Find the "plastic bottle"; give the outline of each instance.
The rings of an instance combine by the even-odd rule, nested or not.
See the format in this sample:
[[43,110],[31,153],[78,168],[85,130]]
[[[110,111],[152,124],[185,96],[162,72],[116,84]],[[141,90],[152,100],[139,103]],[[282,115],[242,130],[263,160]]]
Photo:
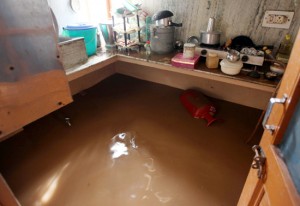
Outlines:
[[150,32],[151,34],[150,30],[150,26],[152,22],[152,17],[151,16],[147,16],[145,20],[146,26],[146,40],[149,41],[150,39]]
[[287,34],[281,43],[277,54],[276,57],[277,60],[283,62],[283,63],[287,63],[291,52],[292,47],[292,43],[290,38],[291,38],[289,34]]
[[149,42],[148,40],[144,46],[146,51],[146,55],[149,56],[151,53],[150,40]]

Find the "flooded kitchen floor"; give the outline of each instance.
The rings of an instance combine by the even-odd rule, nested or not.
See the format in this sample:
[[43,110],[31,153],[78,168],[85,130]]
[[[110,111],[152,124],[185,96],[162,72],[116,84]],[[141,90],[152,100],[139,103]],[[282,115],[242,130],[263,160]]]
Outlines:
[[[216,122],[207,128],[204,119],[193,119],[179,101],[181,90],[120,75],[114,75],[84,93],[75,96],[74,102],[64,108],[58,113],[51,114],[27,126],[24,131],[11,138],[0,143],[0,170],[23,206],[53,205],[58,206],[94,206],[98,205],[111,206],[127,206],[170,205],[174,206],[223,205],[236,205],[250,166],[253,155],[250,145],[246,145],[244,141],[252,131],[260,114],[259,110],[253,109],[222,101],[215,101],[218,111],[217,116],[225,120],[221,122]],[[71,117],[71,127],[67,126],[61,119],[63,112]]]

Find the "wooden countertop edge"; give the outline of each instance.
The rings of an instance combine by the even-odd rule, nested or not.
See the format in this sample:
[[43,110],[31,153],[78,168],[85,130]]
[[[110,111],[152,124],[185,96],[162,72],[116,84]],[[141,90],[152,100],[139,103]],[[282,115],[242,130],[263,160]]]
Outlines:
[[174,72],[187,75],[203,78],[215,81],[217,81],[244,87],[263,91],[270,92],[270,93],[274,92],[276,88],[272,86],[262,85],[262,84],[245,81],[224,76],[199,70],[186,69],[178,68],[168,64],[153,61],[149,61],[137,58],[124,55],[114,54],[110,54],[112,55],[106,57],[102,57],[94,56],[92,60],[91,59],[86,63],[82,65],[72,68],[66,70],[67,78],[69,82],[79,78],[90,73],[103,68],[111,64],[119,61],[124,62],[131,63],[143,66],[151,67],[157,69]]
[[97,59],[95,56],[93,60],[90,60],[86,63],[82,65],[72,68],[66,70],[66,72],[67,78],[69,82],[79,78],[90,73],[103,68],[117,61],[117,57],[116,55],[112,55],[110,56],[105,58],[101,58]]
[[132,57],[117,55],[117,61],[127,62],[128,63],[132,63],[144,66],[152,67],[156,69],[158,69],[170,71],[174,72],[203,78],[226,83],[230,84],[234,84],[238,86],[242,86],[248,88],[269,92],[274,92],[276,88],[271,86],[268,86],[251,82],[249,82],[232,78],[219,75],[213,73],[209,73],[204,71],[199,70],[185,69],[179,68],[166,64],[152,61],[148,61]]

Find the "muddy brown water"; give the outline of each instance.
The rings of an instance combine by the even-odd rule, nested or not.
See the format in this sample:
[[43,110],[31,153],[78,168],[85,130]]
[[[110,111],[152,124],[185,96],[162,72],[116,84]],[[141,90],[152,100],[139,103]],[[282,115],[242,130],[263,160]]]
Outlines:
[[[221,122],[216,122],[207,128],[205,120],[192,118],[179,101],[181,90],[120,75],[113,75],[92,88],[74,97],[74,102],[57,112],[51,114],[25,127],[24,131],[0,143],[0,166],[1,172],[22,205],[26,206],[51,205],[60,206],[105,205],[109,206],[160,205],[184,206],[203,205],[236,205],[248,172],[253,155],[251,149],[251,145],[246,145],[244,141],[251,133],[260,114],[258,110],[219,100],[212,100],[217,106],[217,116],[225,120]],[[68,126],[61,120],[64,115],[70,116],[72,127]]]

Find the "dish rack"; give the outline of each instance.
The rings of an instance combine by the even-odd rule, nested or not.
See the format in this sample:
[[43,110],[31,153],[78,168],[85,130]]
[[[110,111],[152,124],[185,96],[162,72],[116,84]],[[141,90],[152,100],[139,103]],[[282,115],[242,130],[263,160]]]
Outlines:
[[125,9],[127,8],[120,8],[122,9],[118,9],[116,13],[112,16],[113,24],[113,28],[115,36],[115,42],[119,50],[120,49],[131,49],[139,46],[144,44],[141,41],[141,34],[142,30],[146,30],[144,25],[140,26],[140,18],[138,13],[138,9],[134,11],[129,11]]

